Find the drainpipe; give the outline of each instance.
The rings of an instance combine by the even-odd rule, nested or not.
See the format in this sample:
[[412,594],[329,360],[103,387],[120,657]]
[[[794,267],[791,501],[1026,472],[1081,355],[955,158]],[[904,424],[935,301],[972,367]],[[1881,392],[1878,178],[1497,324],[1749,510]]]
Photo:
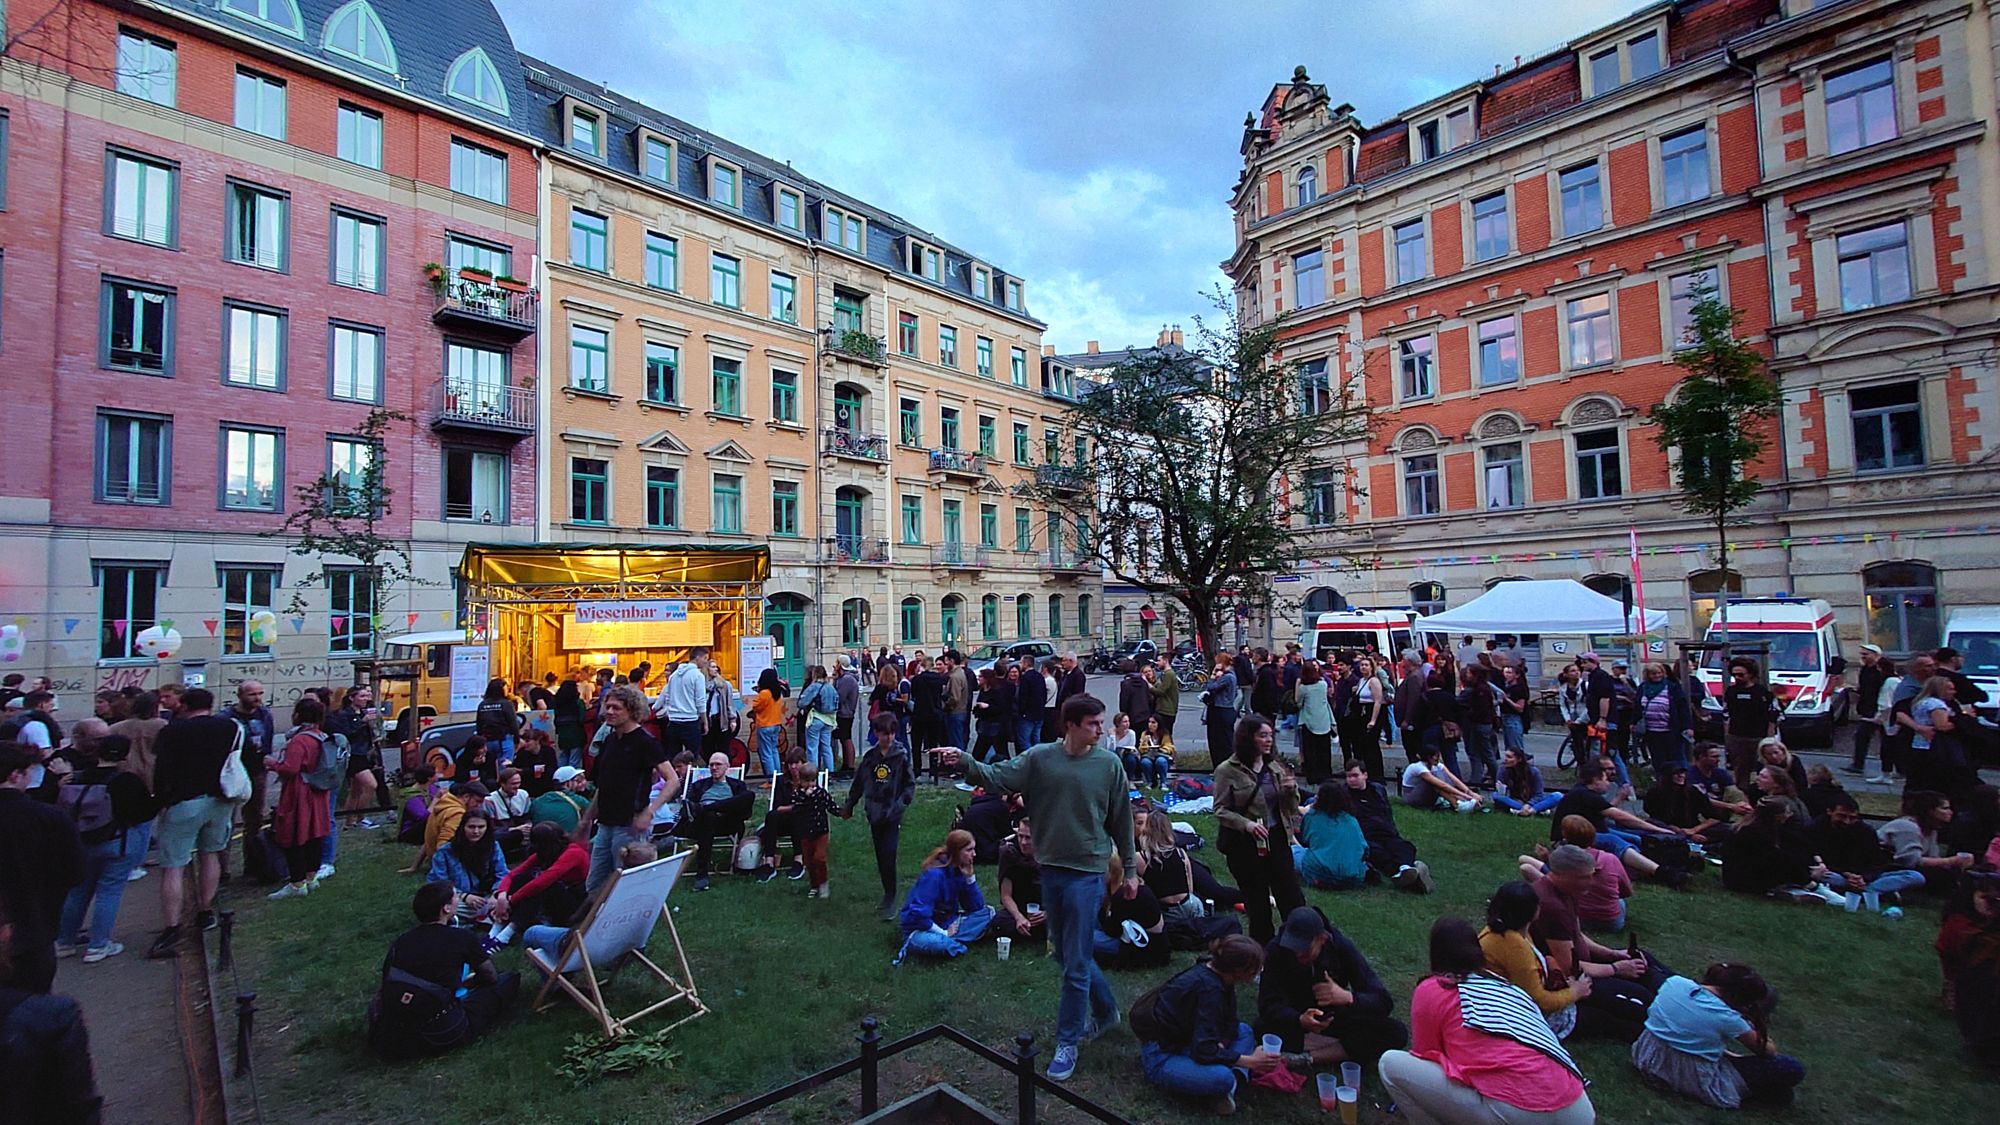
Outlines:
[[[546,259],[536,253],[531,274],[536,284],[539,305],[538,328],[536,335],[535,376],[536,405],[540,421],[535,430],[536,470],[536,507],[534,529],[536,542],[553,542],[551,513],[554,506],[552,452],[551,414],[552,394],[548,369],[549,346],[548,337],[553,320]],[[538,182],[537,246],[552,246],[550,224],[552,205],[552,162],[548,151],[542,151],[537,158]]]
[[[817,655],[824,650],[826,608],[824,596],[825,551],[821,517],[823,513],[823,471],[821,465],[822,451],[814,450],[810,459],[809,480],[814,507],[814,534],[812,538],[811,559],[812,573],[814,650]],[[813,430],[817,431],[821,413],[822,350],[819,344],[818,329],[815,324],[812,347]],[[821,294],[822,276],[818,241],[809,230],[806,235],[808,253],[812,264],[814,302],[812,320],[817,321]]]

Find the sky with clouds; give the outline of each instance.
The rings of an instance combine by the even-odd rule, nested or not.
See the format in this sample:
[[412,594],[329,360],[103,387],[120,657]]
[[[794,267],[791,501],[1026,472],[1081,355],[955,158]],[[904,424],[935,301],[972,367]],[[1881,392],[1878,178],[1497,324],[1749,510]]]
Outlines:
[[917,224],[1027,280],[1030,311],[1050,324],[1044,341],[1068,353],[1097,338],[1107,348],[1150,342],[1160,327],[1202,314],[1233,242],[1227,198],[1238,175],[1242,118],[1299,64],[1369,123],[1583,34],[1639,7],[1639,0],[1498,3],[1493,0],[994,0],[799,0],[763,5],[699,0],[496,0],[520,48],[775,158]]

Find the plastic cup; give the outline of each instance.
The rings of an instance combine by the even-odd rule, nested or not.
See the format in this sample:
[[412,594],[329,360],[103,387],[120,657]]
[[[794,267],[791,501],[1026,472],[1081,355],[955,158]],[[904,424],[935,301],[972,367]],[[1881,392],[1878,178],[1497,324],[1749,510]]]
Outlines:
[[1040,903],[1027,903],[1024,909],[1024,913],[1031,916],[1042,913],[1042,908]]
[[1358,1090],[1361,1084],[1362,1072],[1360,1064],[1355,1062],[1348,1061],[1342,1063],[1340,1069],[1340,1084]]
[[1862,902],[1870,913],[1879,912],[1880,908],[1880,897],[1878,892],[1867,891],[1862,893]]
[[1339,1083],[1336,1075],[1329,1073],[1322,1073],[1316,1076],[1317,1090],[1321,1109],[1328,1113],[1336,1112],[1338,1098],[1337,1094]]
[[1343,1085],[1337,1088],[1336,1097],[1339,1116],[1343,1125],[1356,1125],[1358,1118],[1358,1091],[1355,1087]]
[[1850,891],[1845,894],[1843,902],[1845,912],[1854,913],[1858,911],[1862,904],[1862,897],[1859,893]]
[[1011,937],[996,937],[996,946],[998,959],[1003,962],[1010,960],[1011,946]]
[[1262,1049],[1268,1054],[1276,1055],[1281,1053],[1283,1048],[1283,1042],[1281,1037],[1274,1035],[1264,1035],[1261,1041]]

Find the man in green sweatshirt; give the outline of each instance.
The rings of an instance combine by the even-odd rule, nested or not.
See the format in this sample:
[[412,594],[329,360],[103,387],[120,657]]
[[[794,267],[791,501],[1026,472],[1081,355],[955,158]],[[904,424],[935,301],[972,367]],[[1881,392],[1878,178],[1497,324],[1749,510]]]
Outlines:
[[1139,889],[1128,781],[1118,756],[1098,746],[1103,726],[1104,704],[1086,693],[1067,699],[1060,712],[1062,740],[1043,744],[1000,764],[988,765],[962,757],[959,749],[942,749],[939,761],[948,768],[962,764],[971,784],[1022,794],[1033,817],[1050,947],[1063,966],[1055,1050],[1046,1073],[1054,1081],[1067,1081],[1075,1071],[1079,1045],[1120,1022],[1115,995],[1093,957],[1093,938],[1106,891],[1106,875],[1114,849],[1124,869],[1123,896],[1134,897]]

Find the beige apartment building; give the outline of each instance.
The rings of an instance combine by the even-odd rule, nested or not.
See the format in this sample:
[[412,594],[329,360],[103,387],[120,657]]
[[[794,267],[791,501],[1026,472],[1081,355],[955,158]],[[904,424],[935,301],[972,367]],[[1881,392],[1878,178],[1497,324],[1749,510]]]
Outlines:
[[544,317],[541,539],[563,543],[766,543],[773,556],[764,614],[788,677],[839,652],[899,645],[908,652],[1023,638],[1094,636],[1100,578],[1082,559],[1075,536],[1026,494],[1040,466],[1060,458],[1062,401],[1044,395],[1037,378],[1042,324],[1028,314],[1024,279],[790,168],[535,59],[522,59],[548,153],[543,170]]

